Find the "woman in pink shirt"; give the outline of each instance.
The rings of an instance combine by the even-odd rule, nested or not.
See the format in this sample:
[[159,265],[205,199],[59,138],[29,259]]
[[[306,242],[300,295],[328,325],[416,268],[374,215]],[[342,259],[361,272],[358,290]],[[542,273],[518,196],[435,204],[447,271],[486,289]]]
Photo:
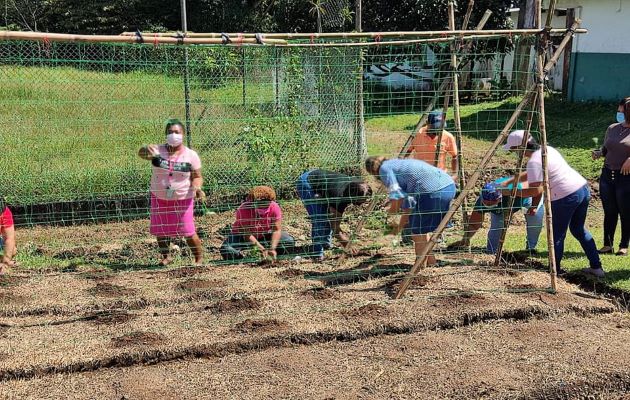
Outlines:
[[0,242],[2,248],[3,254],[0,260],[0,275],[4,274],[4,269],[8,266],[12,266],[15,264],[13,260],[16,251],[15,232],[13,218],[12,214],[8,207],[5,206],[1,198],[0,201],[0,233],[1,237]]
[[282,212],[276,200],[276,192],[269,186],[257,186],[251,189],[245,202],[240,205],[236,212],[236,220],[232,226],[232,230],[222,245],[220,251],[224,260],[239,260],[245,258],[243,251],[256,246],[264,259],[270,258],[275,262],[277,255],[288,254],[295,243],[293,238],[287,233],[282,231]]
[[185,237],[198,265],[202,262],[203,252],[201,241],[196,233],[193,215],[194,199],[205,201],[205,195],[201,188],[203,181],[201,173],[201,160],[196,152],[183,145],[183,141],[185,134],[183,125],[178,119],[172,119],[167,122],[165,130],[167,143],[159,145],[152,144],[142,147],[139,151],[139,157],[151,161],[153,171],[151,181],[150,233],[157,237],[158,245],[162,258],[160,263],[165,266],[171,262],[169,247],[171,239],[177,237]]

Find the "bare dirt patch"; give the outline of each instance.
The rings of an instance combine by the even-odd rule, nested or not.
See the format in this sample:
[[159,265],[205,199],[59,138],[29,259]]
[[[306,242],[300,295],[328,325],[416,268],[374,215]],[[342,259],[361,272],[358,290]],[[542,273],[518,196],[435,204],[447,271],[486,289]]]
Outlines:
[[256,310],[261,308],[263,304],[260,300],[252,298],[246,297],[235,297],[220,301],[212,306],[208,306],[207,309],[211,310],[212,312],[217,314],[226,313],[235,313],[250,310]]
[[181,278],[188,277],[207,272],[207,268],[199,266],[194,266],[190,267],[184,267],[164,272],[169,278]]
[[106,282],[98,282],[95,287],[88,289],[88,293],[94,296],[105,297],[112,297],[131,296],[136,294],[136,290],[122,286],[113,284]]
[[137,317],[135,315],[131,314],[126,311],[122,310],[115,310],[113,311],[105,311],[97,312],[93,314],[87,316],[89,322],[95,325],[113,325],[125,323]]
[[137,331],[128,333],[118,337],[111,339],[113,347],[149,346],[155,346],[164,343],[166,339],[164,335],[156,333],[148,332]]
[[440,307],[457,307],[462,305],[473,306],[480,306],[488,303],[488,299],[484,295],[477,293],[467,292],[462,293],[458,293],[453,295],[446,295],[434,298],[433,306]]
[[336,298],[336,292],[330,289],[326,288],[313,288],[302,291],[302,295],[311,297],[316,300],[324,300],[329,299]]
[[247,319],[242,322],[237,324],[236,324],[233,330],[240,333],[262,333],[273,332],[288,329],[288,325],[286,322],[280,321],[276,319],[261,319],[257,320],[251,319]]
[[80,277],[88,280],[101,281],[109,279],[115,276],[116,275],[112,272],[108,270],[94,270],[92,271],[84,272],[79,275]]
[[225,287],[225,281],[210,280],[193,278],[177,284],[177,289],[184,291],[195,291],[211,289]]
[[386,307],[378,304],[371,303],[354,309],[342,312],[343,314],[349,317],[360,318],[376,318],[384,316],[390,314]]
[[12,275],[1,275],[0,278],[0,287],[6,287],[19,285],[24,279],[24,278]]
[[280,278],[287,279],[295,278],[304,276],[305,272],[301,270],[293,268],[288,268],[284,270],[277,273],[276,276]]
[[9,304],[7,303],[14,304],[22,304],[26,302],[28,300],[23,296],[14,294],[8,291],[0,291],[0,304]]

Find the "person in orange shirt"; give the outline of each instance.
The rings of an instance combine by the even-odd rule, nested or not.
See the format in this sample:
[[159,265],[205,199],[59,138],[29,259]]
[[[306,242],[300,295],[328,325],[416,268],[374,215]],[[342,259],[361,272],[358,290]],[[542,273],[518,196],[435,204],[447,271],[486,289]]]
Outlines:
[[430,164],[435,166],[435,159],[439,133],[442,129],[442,134],[440,152],[437,167],[448,173],[446,166],[446,159],[447,153],[450,157],[450,174],[457,183],[458,166],[456,141],[453,135],[444,129],[446,126],[444,113],[439,110],[431,112],[428,117],[427,124],[419,129],[411,143],[410,150],[411,158],[422,160]]

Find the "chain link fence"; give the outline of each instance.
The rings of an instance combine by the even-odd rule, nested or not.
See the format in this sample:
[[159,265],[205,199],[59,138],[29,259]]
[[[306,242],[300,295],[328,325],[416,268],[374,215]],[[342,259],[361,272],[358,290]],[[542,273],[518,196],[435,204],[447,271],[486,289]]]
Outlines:
[[301,48],[254,46],[187,46],[187,64],[183,46],[10,41],[0,42],[0,75],[3,85],[0,139],[6,151],[0,162],[0,192],[25,223],[48,222],[79,222],[85,220],[146,215],[150,169],[136,154],[143,144],[164,142],[164,123],[170,117],[186,118],[184,76],[188,72],[190,89],[189,144],[202,157],[206,191],[210,194],[210,204],[226,203],[226,197],[238,196],[254,184],[270,184],[281,193],[290,187],[302,171],[314,167],[331,167],[356,170],[365,151],[363,132],[358,131],[357,96],[360,79],[360,51],[355,48]]

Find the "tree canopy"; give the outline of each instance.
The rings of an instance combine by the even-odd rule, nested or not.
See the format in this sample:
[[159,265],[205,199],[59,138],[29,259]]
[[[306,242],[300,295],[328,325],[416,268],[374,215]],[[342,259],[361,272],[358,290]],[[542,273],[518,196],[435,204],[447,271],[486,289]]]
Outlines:
[[[179,1],[164,0],[0,0],[3,14],[2,24],[6,29],[89,34],[117,34],[123,31],[137,30],[146,31],[174,31],[182,28]],[[318,6],[323,19],[334,17],[338,21],[343,23],[335,29],[328,28],[323,30],[352,31],[354,24],[354,0],[187,0],[188,30],[199,32],[317,32],[317,15]],[[363,0],[363,31],[428,30],[447,30],[447,0],[397,0],[394,6],[390,0]],[[471,28],[477,23],[487,8],[493,10],[493,15],[485,28],[508,28],[507,14],[512,0],[476,0],[471,20]],[[467,8],[467,1],[463,0],[459,2],[456,15],[460,26]],[[343,5],[336,8],[331,5]]]

